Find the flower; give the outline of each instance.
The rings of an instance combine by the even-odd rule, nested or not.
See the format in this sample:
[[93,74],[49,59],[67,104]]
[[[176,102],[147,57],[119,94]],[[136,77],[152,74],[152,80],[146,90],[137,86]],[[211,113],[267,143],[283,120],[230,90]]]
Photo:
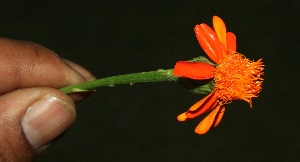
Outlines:
[[205,62],[195,62],[181,61],[177,62],[174,68],[174,76],[198,80],[214,79],[215,84],[212,92],[189,108],[189,110],[181,114],[176,118],[180,121],[185,121],[188,119],[194,118],[210,111],[211,111],[198,125],[195,129],[195,132],[199,134],[204,134],[210,129],[215,127],[220,123],[225,111],[225,105],[235,100],[243,100],[249,103],[252,108],[252,98],[257,97],[262,88],[263,79],[261,77],[263,74],[263,64],[260,58],[257,62],[248,60],[243,54],[236,52],[236,38],[234,34],[230,32],[226,32],[225,24],[222,19],[217,16],[213,16],[213,26],[214,30],[205,24],[196,25],[194,29],[198,41],[203,50],[216,65],[214,66]]

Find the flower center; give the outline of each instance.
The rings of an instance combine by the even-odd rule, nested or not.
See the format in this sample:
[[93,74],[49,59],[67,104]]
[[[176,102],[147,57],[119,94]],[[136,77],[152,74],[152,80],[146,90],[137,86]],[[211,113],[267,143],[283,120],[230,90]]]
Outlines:
[[262,87],[263,78],[260,77],[263,75],[263,65],[260,58],[257,62],[251,61],[241,54],[237,53],[233,53],[225,56],[222,62],[216,68],[214,80],[215,80],[215,89],[218,96],[219,101],[222,104],[226,104],[231,102],[234,100],[243,100],[249,103],[252,108],[252,98],[257,97],[259,92],[261,91]]

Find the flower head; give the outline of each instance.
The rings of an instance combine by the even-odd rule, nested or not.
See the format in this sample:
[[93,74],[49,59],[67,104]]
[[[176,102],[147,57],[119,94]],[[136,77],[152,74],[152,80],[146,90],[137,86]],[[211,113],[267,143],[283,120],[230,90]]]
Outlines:
[[226,28],[224,23],[221,18],[214,16],[213,19],[213,24],[214,30],[205,24],[196,25],[195,29],[196,36],[201,47],[208,56],[216,65],[216,66],[203,62],[193,62],[181,61],[177,62],[174,68],[174,74],[175,76],[198,80],[210,79],[213,78],[215,82],[214,90],[204,98],[189,108],[189,110],[181,114],[176,118],[180,121],[182,121],[199,116],[205,113],[210,112],[198,125],[195,130],[196,133],[203,134],[207,132],[210,128],[215,127],[219,124],[225,111],[225,105],[235,100],[243,100],[249,103],[252,108],[252,98],[257,97],[262,88],[261,88],[263,80],[261,77],[263,74],[263,64],[260,58],[257,62],[248,60],[243,54],[236,52],[236,38],[234,34],[230,32],[226,32]]

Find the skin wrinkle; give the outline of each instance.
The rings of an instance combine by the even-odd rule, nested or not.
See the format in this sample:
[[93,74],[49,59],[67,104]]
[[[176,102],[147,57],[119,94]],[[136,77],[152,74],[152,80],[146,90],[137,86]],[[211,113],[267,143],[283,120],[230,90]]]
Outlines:
[[[14,60],[14,56],[12,54],[12,48],[11,48],[5,43],[3,43],[3,39],[0,39],[0,49],[1,53],[5,53],[6,55],[6,59],[2,60],[1,63],[1,67],[0,74],[1,76],[12,77],[14,81],[18,82],[20,80],[16,77],[19,75],[15,74],[19,71],[18,70],[14,70],[15,66],[10,67],[8,62],[10,62],[17,63]],[[6,82],[1,80],[0,79],[0,84],[3,85],[5,84],[1,82]],[[5,92],[0,91],[0,94],[5,93]],[[16,57],[16,59],[19,59],[19,57]],[[10,88],[9,86],[8,88]],[[8,61],[5,61],[6,60]]]
[[[0,160],[3,161],[13,161],[11,162],[21,161],[28,161],[33,158],[31,157],[26,157],[20,156],[20,153],[24,154],[25,153],[21,151],[23,150],[16,150],[15,147],[12,146],[15,144],[10,143],[12,142],[10,141],[15,142],[20,145],[28,145],[28,143],[25,144],[24,142],[17,142],[20,140],[17,138],[12,138],[12,136],[8,136],[9,138],[3,134],[3,132],[0,132],[0,141],[1,145],[0,150]],[[4,132],[21,132],[22,132],[20,127],[17,128],[20,130],[10,130],[13,128],[8,128],[8,130]],[[2,120],[0,124],[2,128],[3,127],[3,123]],[[29,149],[27,150],[31,150],[33,149]],[[25,160],[25,159],[26,158],[28,160]]]
[[[21,114],[17,117],[17,120],[14,119],[9,117],[8,113],[5,113],[6,111],[3,114],[1,111],[1,122],[0,124],[2,129],[6,130],[1,132],[0,137],[1,148],[2,148],[6,149],[2,151],[0,151],[1,154],[5,150],[5,155],[1,155],[5,160],[6,161],[24,161],[24,156],[28,153],[26,152],[31,152],[33,151],[29,144],[23,132],[21,127],[18,123],[19,119],[22,117],[22,113],[14,112],[13,113]],[[9,126],[12,125],[17,125],[17,127],[16,128]],[[25,157],[28,160],[33,158],[31,157]],[[10,136],[5,136],[5,135],[6,134],[10,134]],[[15,146],[24,146],[22,147],[13,147]],[[10,112],[12,110],[6,110]],[[4,134],[2,133],[4,132],[6,133]],[[27,154],[30,155],[32,154]]]

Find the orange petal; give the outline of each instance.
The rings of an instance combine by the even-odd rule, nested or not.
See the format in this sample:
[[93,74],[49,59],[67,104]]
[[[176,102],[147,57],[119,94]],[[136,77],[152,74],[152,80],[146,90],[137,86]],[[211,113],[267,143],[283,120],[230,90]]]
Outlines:
[[215,118],[218,112],[219,112],[220,106],[219,104],[214,110],[201,121],[195,129],[195,132],[199,134],[205,134],[212,126],[215,120]]
[[215,92],[216,91],[213,91],[207,96],[195,104],[191,107],[190,108],[185,114],[187,118],[193,118],[201,115],[211,110],[215,107],[218,102],[217,100],[217,96]]
[[178,114],[177,119],[179,121],[186,121],[187,117],[186,117],[185,113],[183,113],[179,115]]
[[210,27],[203,23],[204,24],[196,25],[194,29],[196,36],[200,45],[204,51],[209,57],[210,59],[216,63],[218,63],[220,62],[219,57],[224,55],[226,52],[226,50],[224,46],[218,38],[216,34]]
[[205,79],[209,79],[214,77],[215,67],[207,63],[203,62],[192,62],[181,61],[177,62],[174,68],[173,74],[175,75],[173,76],[183,77],[187,78],[200,80]]
[[220,122],[225,112],[225,105],[222,105],[221,108],[215,118],[215,120],[213,124],[214,129]]
[[[222,19],[217,16],[213,16],[213,24],[214,30],[217,35],[219,40],[221,41],[224,46],[223,46],[225,49],[224,49],[226,52],[226,49],[225,47],[227,47],[226,42],[226,28],[225,24]],[[225,52],[223,53],[221,53],[223,52],[219,53],[219,61],[220,63],[223,59],[225,54]]]
[[229,53],[234,52],[235,52],[237,47],[236,44],[236,35],[235,37],[234,33],[230,32],[227,32],[226,36],[227,44],[227,50],[232,51]]
[[221,42],[223,43],[224,47],[227,47],[226,42],[226,28],[225,24],[221,18],[217,16],[213,16],[213,24],[214,30],[218,37]]

